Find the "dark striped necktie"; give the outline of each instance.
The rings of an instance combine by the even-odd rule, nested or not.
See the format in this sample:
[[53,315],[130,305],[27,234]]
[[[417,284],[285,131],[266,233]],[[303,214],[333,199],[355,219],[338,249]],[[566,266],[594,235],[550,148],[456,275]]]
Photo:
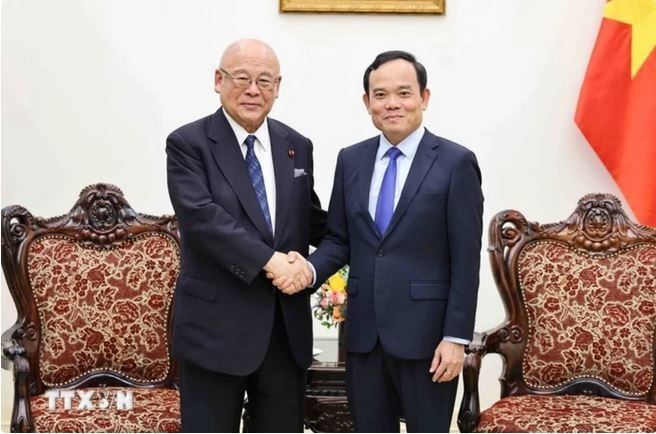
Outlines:
[[271,218],[267,198],[263,174],[260,163],[254,151],[254,145],[256,138],[254,135],[248,135],[244,143],[246,144],[247,148],[245,159],[247,165],[250,178],[255,191],[258,202],[272,235],[273,233]]

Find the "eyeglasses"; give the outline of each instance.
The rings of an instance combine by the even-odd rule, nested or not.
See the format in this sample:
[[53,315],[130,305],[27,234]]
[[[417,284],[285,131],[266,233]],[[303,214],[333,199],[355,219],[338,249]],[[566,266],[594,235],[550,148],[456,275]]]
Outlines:
[[[239,88],[246,88],[250,87],[254,79],[245,73],[239,72],[235,75],[232,75],[222,68],[219,68],[219,71],[232,80],[235,85]],[[277,84],[280,78],[275,79],[265,76],[261,76],[255,80],[256,84],[260,90],[269,90],[273,89],[274,85]]]

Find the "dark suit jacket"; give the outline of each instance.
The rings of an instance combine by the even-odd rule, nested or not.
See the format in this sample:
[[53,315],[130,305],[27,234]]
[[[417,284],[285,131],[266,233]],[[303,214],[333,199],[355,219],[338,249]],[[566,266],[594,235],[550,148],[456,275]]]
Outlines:
[[339,153],[328,217],[328,233],[319,248],[309,257],[317,272],[317,282],[322,282],[345,262],[351,266],[347,287],[348,303],[346,327],[346,347],[349,352],[365,353],[373,350],[378,338],[388,354],[405,359],[430,359],[443,336],[471,339],[473,332],[479,276],[483,201],[480,172],[474,154],[462,146],[434,135],[426,130],[419,146],[390,224],[385,234],[380,236],[368,210],[369,192],[379,137],[375,137],[344,149]]
[[[248,375],[261,364],[268,346],[273,324],[276,290],[262,272],[263,267],[276,250],[284,252],[295,250],[307,256],[309,242],[316,246],[325,232],[325,214],[314,191],[312,149],[311,141],[283,123],[269,118],[269,127],[277,193],[275,239],[271,234],[258,203],[239,144],[223,112],[220,108],[216,113],[181,127],[168,135],[166,151],[169,195],[179,221],[182,249],[180,274],[175,291],[172,346],[174,356],[210,370],[233,375]],[[292,296],[280,295],[280,303],[292,351],[299,366],[307,368],[312,360],[312,319],[309,302],[309,290]]]

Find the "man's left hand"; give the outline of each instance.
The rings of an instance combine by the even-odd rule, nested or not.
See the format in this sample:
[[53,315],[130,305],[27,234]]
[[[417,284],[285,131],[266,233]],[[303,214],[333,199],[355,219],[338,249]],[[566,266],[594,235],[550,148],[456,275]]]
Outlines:
[[433,374],[432,379],[433,382],[447,382],[457,377],[460,373],[462,369],[464,361],[464,345],[444,340],[442,340],[436,348],[429,372]]

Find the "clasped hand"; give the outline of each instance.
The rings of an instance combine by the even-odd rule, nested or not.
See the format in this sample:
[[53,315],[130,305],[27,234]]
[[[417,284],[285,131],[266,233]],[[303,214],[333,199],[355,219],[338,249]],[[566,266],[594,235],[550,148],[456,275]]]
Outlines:
[[299,252],[291,251],[287,254],[276,252],[265,266],[266,275],[279,290],[284,293],[290,295],[294,294],[306,288],[312,283],[313,275],[305,258]]

